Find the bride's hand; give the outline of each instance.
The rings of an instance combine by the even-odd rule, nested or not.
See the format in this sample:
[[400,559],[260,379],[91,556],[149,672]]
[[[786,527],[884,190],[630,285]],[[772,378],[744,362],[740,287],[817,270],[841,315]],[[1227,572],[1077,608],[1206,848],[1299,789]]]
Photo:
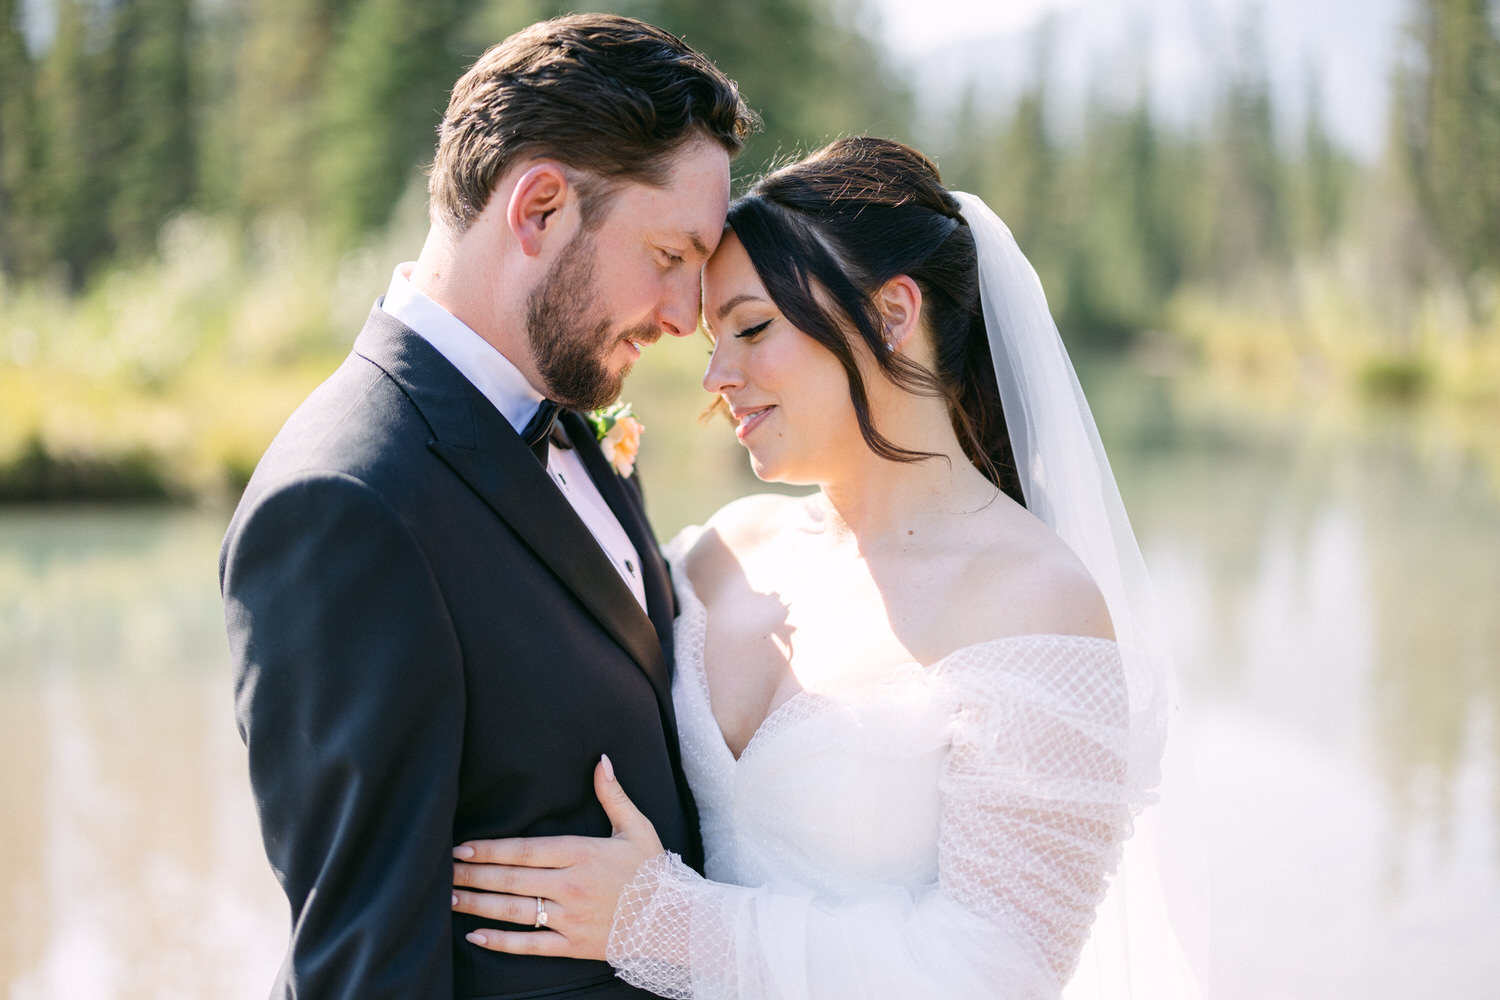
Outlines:
[[453,910],[507,923],[534,927],[545,913],[540,930],[519,931],[484,928],[466,935],[470,942],[492,950],[516,954],[541,955],[603,960],[618,897],[643,863],[664,851],[652,823],[634,807],[616,779],[609,759],[605,755],[594,770],[595,792],[613,826],[611,838],[569,836],[469,841],[455,848],[455,886],[486,891],[453,890]]

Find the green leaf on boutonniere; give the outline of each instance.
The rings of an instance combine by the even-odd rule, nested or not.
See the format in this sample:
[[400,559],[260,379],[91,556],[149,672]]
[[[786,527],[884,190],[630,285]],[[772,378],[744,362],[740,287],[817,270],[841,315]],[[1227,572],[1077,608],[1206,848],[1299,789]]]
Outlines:
[[617,402],[608,406],[585,413],[585,418],[594,430],[596,440],[603,441],[609,433],[622,418],[633,417],[631,404],[626,402]]

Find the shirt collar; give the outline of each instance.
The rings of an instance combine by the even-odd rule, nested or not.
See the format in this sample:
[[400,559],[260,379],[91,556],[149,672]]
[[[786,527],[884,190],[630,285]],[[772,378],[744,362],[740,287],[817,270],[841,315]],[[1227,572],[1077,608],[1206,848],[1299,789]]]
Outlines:
[[490,401],[519,433],[535,413],[543,397],[509,359],[472,329],[413,286],[409,279],[415,265],[409,261],[397,266],[380,307],[426,340]]

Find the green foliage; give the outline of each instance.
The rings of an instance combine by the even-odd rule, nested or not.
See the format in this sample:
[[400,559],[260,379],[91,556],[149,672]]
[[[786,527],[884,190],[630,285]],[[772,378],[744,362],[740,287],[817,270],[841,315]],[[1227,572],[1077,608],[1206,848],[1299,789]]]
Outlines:
[[1368,362],[1361,370],[1359,376],[1360,385],[1364,392],[1374,397],[1401,402],[1413,401],[1428,390],[1433,380],[1433,373],[1427,363],[1408,359],[1379,359]]
[[163,477],[160,459],[143,449],[132,449],[119,456],[53,455],[38,437],[32,437],[13,460],[0,466],[0,501],[55,502],[61,500],[166,500],[172,495]]

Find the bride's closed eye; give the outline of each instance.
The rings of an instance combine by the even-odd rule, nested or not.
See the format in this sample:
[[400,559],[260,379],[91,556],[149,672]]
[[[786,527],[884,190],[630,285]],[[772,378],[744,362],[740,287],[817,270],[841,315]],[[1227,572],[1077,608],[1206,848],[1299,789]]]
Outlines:
[[734,335],[738,339],[751,339],[764,330],[770,325],[773,320],[768,320],[745,329]]

